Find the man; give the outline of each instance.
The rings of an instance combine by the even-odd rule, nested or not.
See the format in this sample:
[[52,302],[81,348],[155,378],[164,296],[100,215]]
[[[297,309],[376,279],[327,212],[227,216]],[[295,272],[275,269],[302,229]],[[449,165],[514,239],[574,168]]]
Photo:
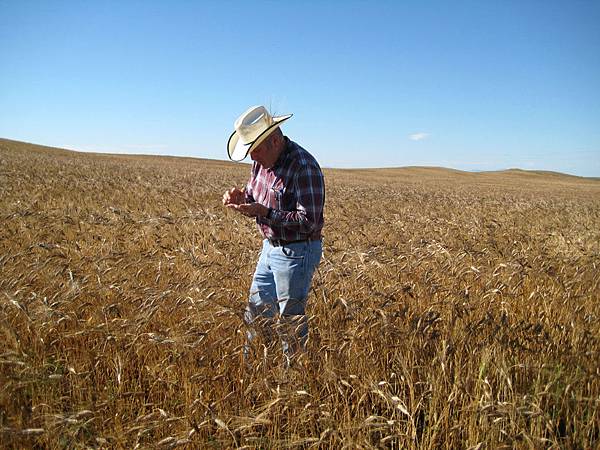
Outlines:
[[229,158],[239,162],[249,154],[254,161],[249,182],[244,189],[232,188],[223,194],[223,205],[237,212],[255,218],[258,229],[263,238],[263,244],[252,282],[245,320],[249,326],[248,339],[249,345],[259,332],[267,342],[271,340],[276,329],[281,339],[287,362],[305,346],[308,332],[305,309],[313,274],[320,261],[322,250],[321,231],[324,223],[323,214],[325,191],[323,175],[319,165],[312,155],[282,134],[280,125],[292,115],[273,117],[263,105],[250,108],[235,121],[234,130],[227,144]]

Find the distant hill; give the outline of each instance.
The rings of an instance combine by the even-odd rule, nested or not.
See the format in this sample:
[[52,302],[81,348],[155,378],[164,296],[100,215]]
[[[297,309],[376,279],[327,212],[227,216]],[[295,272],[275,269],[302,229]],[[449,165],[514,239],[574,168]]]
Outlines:
[[486,173],[494,174],[492,173],[504,174],[504,175],[508,174],[524,176],[531,176],[554,177],[565,177],[579,179],[585,179],[600,180],[600,177],[582,177],[578,176],[554,171],[536,170],[526,170],[518,168],[510,168],[510,169],[499,171],[493,171],[481,172]]
[[[599,177],[581,177],[558,172],[537,170],[527,170],[516,168],[498,171],[487,171],[471,172],[441,167],[419,166],[408,166],[407,167],[375,168],[339,169],[332,168],[324,170],[344,176],[364,178],[376,178],[380,180],[387,178],[394,179],[400,177],[410,180],[423,179],[446,181],[455,180],[476,181],[493,183],[503,181],[508,183],[511,179],[536,183],[543,182],[556,182],[560,183],[587,182],[595,183],[600,181]],[[240,167],[240,163],[192,157],[171,156],[163,155],[121,154],[83,152],[0,138],[0,151],[24,151],[67,156],[76,156],[86,158],[115,158],[127,160],[166,161],[197,161],[212,164],[216,167]]]

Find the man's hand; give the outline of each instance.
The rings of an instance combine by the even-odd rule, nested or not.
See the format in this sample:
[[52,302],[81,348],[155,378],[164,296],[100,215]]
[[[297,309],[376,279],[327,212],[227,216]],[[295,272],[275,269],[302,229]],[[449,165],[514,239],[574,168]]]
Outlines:
[[232,188],[224,193],[222,201],[224,206],[233,205],[239,205],[245,203],[245,189],[241,190],[237,188]]
[[246,203],[238,204],[230,203],[225,206],[230,209],[234,209],[236,211],[249,217],[262,217],[266,216],[269,212],[269,208],[261,204],[257,203]]

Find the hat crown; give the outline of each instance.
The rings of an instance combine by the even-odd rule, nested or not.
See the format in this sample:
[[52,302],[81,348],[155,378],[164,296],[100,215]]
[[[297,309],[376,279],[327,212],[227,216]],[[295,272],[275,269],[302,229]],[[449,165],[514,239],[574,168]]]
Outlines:
[[273,118],[264,106],[253,106],[245,112],[235,121],[234,126],[235,129],[239,135],[240,141],[244,144],[248,144],[253,142],[266,130],[274,123]]
[[275,131],[282,123],[290,118],[292,114],[280,116],[272,116],[264,106],[253,106],[241,115],[238,118],[234,123],[235,130],[231,135],[227,143],[227,149],[229,158],[234,161],[242,161],[253,149],[259,145]]

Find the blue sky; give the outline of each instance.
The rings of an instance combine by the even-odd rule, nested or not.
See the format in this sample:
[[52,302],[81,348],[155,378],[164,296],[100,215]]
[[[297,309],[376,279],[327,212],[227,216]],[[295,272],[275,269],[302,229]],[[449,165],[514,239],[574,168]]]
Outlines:
[[183,155],[225,160],[225,145],[237,116],[253,104],[266,104],[277,114],[295,113],[283,128],[285,133],[310,151],[325,167],[368,167],[430,165],[469,170],[491,170],[515,167],[558,171],[585,176],[600,175],[600,1],[392,1],[205,2],[195,1],[0,1],[0,137],[88,151]]

